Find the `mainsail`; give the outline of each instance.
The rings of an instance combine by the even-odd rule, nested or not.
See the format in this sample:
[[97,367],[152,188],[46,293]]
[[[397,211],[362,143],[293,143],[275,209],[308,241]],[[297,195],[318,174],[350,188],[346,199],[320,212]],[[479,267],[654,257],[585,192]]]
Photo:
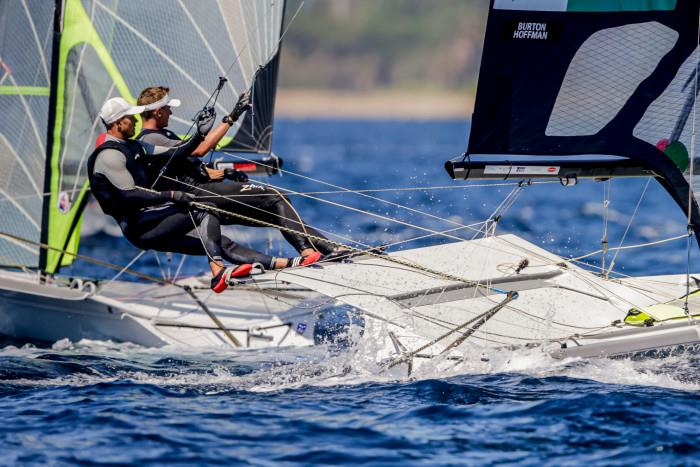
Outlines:
[[468,150],[463,158],[446,162],[446,168],[453,178],[524,178],[553,177],[567,180],[583,177],[602,177],[654,175],[690,217],[696,233],[700,233],[700,219],[697,200],[698,189],[690,190],[691,173],[699,171],[689,162],[695,159],[692,139],[697,91],[699,1],[693,0],[493,0],[490,9]]
[[98,114],[103,101],[119,95],[133,102],[142,88],[160,85],[171,87],[171,95],[181,97],[183,104],[171,119],[171,127],[176,133],[187,134],[192,125],[190,118],[208,101],[221,75],[228,78],[215,103],[217,114],[223,115],[230,111],[239,94],[252,87],[256,90],[254,109],[242,122],[228,146],[238,150],[270,150],[274,96],[266,90],[276,85],[280,41],[285,0],[199,0],[195,2],[180,0],[61,0],[54,2],[39,0],[0,2],[0,65],[0,96],[4,111],[0,121],[0,144],[3,168],[0,189],[5,201],[0,207],[5,232],[32,241],[48,244],[48,249],[16,241],[0,240],[0,264],[36,267],[50,273],[73,260],[70,252],[77,251],[81,216],[88,194],[85,163],[102,128]]
[[[51,2],[39,1],[2,1],[0,5],[0,116],[0,198],[0,215],[3,231],[36,242],[41,238],[44,174],[47,146],[47,117],[49,110],[49,94],[52,48],[52,35],[55,5]],[[38,267],[40,251],[38,245],[0,238],[0,264]]]

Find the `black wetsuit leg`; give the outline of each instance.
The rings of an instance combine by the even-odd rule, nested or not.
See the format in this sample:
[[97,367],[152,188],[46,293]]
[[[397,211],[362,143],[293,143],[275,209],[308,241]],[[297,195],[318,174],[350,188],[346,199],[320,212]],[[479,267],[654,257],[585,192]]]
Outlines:
[[[267,269],[274,269],[274,258],[270,256],[236,243],[227,237],[222,235],[221,239],[222,255],[224,259],[231,263],[236,264],[253,263],[257,262],[262,264]],[[203,249],[201,254],[204,254]]]
[[[233,264],[242,264],[259,262],[266,268],[270,269],[274,268],[274,258],[236,243],[229,238],[220,234],[220,225],[216,216],[197,210],[192,210],[192,218],[184,211],[176,207],[171,207],[163,210],[141,213],[138,217],[130,222],[124,230],[127,237],[132,243],[143,249],[152,249],[158,251],[166,251],[189,255],[214,257],[219,256]],[[192,231],[195,227],[192,221],[193,217],[198,230]]]
[[[326,241],[324,236],[319,232],[306,224],[301,218],[288,199],[278,191],[253,182],[228,182],[199,183],[187,190],[197,196],[199,200],[210,203],[223,210],[239,214],[320,238],[325,240],[312,240],[303,235],[281,230],[282,236],[299,252],[308,248],[314,249],[326,255],[334,250],[334,246]],[[232,225],[243,225],[260,227],[260,224],[233,216],[220,214],[221,224]]]
[[[173,206],[162,209],[140,212],[127,221],[123,222],[121,226],[126,238],[137,247],[144,249],[152,249],[158,251],[188,254],[201,254],[205,252],[211,259],[222,260],[222,240],[219,221],[217,217],[209,213],[193,209],[191,213],[177,207]],[[197,227],[197,237],[186,235]]]

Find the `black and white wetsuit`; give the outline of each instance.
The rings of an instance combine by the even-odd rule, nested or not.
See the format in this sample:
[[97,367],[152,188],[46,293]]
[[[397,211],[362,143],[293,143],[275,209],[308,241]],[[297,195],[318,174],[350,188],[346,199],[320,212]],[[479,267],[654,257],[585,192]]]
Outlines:
[[[108,135],[104,143],[97,148],[88,159],[88,175],[92,191],[103,211],[116,219],[125,236],[131,243],[140,248],[194,255],[207,255],[218,262],[222,257],[235,264],[251,262],[248,254],[254,251],[238,245],[221,235],[219,219],[215,215],[196,209],[191,209],[175,204],[170,193],[146,191],[140,188],[150,188],[157,171],[145,164],[145,157],[149,157],[151,162],[160,160],[163,165],[170,157],[177,158],[190,154],[202,140],[198,137],[174,147],[155,146],[131,140],[124,141]],[[263,256],[264,266],[271,264],[272,258]]]
[[[160,178],[159,189],[187,191],[197,196],[198,200],[210,203],[225,211],[231,212],[324,239],[322,234],[305,223],[285,195],[274,189],[253,182],[215,181],[208,180],[202,162],[194,158],[187,158],[190,162],[176,166],[169,172],[169,177],[178,179],[174,181]],[[281,230],[282,236],[299,252],[310,247],[324,254],[334,251],[334,246],[324,241],[310,240],[305,236]],[[166,129],[160,130],[147,130],[142,131],[136,139],[144,143],[160,146],[172,146],[182,144],[182,140],[172,132]],[[219,216],[222,224],[260,227],[260,224],[233,216],[223,214]],[[152,164],[155,169],[159,160]]]

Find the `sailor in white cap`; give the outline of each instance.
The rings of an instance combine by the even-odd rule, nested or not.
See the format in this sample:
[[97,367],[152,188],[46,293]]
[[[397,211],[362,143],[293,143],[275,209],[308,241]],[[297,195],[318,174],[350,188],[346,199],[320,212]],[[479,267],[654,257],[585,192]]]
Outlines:
[[[190,206],[195,198],[192,194],[177,190],[157,191],[150,190],[156,178],[146,162],[176,160],[191,153],[203,140],[212,127],[215,117],[214,111],[201,113],[196,123],[197,134],[186,142],[174,147],[153,146],[130,139],[135,133],[135,115],[144,111],[144,106],[132,106],[125,99],[117,97],[108,100],[101,109],[100,116],[107,130],[105,140],[88,158],[88,176],[92,192],[105,213],[114,217],[128,240],[138,248],[198,255],[207,254],[212,275],[212,289],[218,293],[224,290],[233,278],[248,275],[252,266],[246,263],[225,267],[222,258],[228,239],[222,239],[218,217]],[[188,236],[194,230],[198,231],[198,236]]]

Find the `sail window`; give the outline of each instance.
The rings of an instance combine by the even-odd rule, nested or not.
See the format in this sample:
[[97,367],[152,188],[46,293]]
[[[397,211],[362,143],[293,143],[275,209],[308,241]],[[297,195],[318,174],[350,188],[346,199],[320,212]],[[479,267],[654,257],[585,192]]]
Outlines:
[[647,22],[602,30],[592,35],[579,49],[568,69],[546,128],[546,136],[585,136],[595,134],[616,116],[643,80],[650,76],[660,61],[674,46],[678,38],[677,32],[657,22]]

